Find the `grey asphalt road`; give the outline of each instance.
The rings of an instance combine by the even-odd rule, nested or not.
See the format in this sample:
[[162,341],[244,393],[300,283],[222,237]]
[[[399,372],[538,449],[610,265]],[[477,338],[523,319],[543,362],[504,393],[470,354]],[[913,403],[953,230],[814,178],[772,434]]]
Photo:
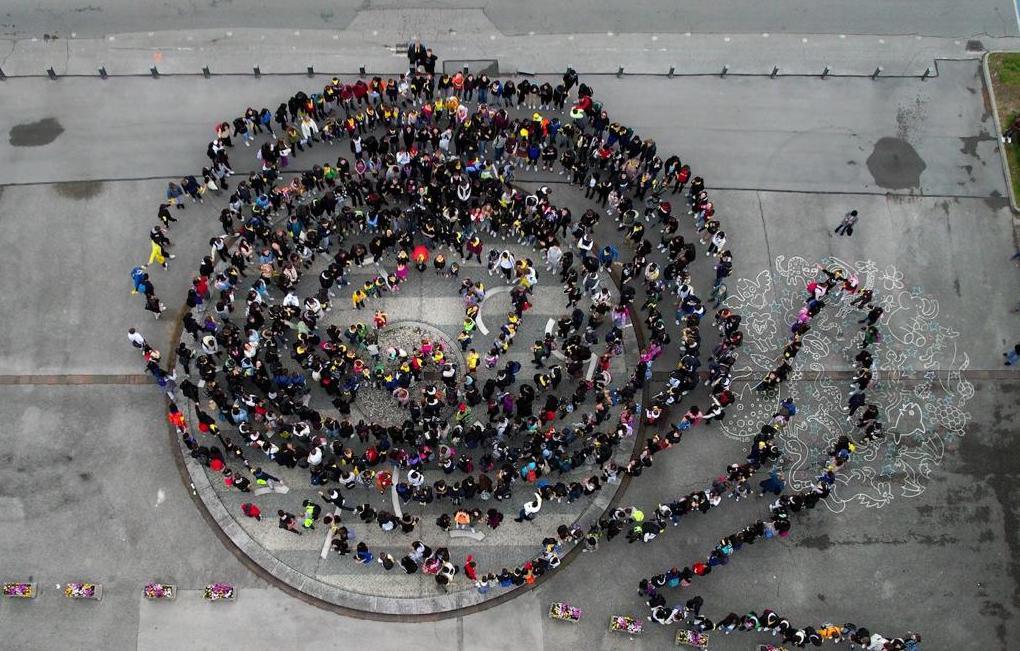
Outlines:
[[[1018,34],[1015,7],[1009,0],[977,0],[973,2],[900,0],[893,2],[870,0],[848,3],[837,0],[780,0],[768,4],[749,5],[741,0],[640,0],[624,3],[570,1],[550,3],[543,0],[517,0],[513,2],[454,0],[427,1],[410,4],[427,10],[480,9],[504,35],[558,33],[697,33],[914,34],[936,36],[1014,36]],[[281,4],[264,0],[208,0],[186,3],[166,3],[159,0],[94,0],[88,3],[70,3],[59,0],[43,0],[29,4],[6,2],[0,8],[0,32],[40,36],[44,33],[77,34],[83,37],[113,33],[194,28],[252,28],[343,29],[361,13],[405,7],[407,2],[346,0]]]

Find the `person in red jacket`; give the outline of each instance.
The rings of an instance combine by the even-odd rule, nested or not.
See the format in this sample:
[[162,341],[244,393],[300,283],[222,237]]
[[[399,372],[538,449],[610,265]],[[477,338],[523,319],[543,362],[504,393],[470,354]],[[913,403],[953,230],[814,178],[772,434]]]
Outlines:
[[355,99],[359,105],[363,104],[367,104],[368,86],[363,80],[359,80],[354,84],[353,93]]
[[464,571],[465,575],[469,580],[473,581],[477,580],[477,564],[474,560],[472,555],[468,555],[464,567]]
[[241,509],[245,516],[256,519],[257,521],[261,521],[261,512],[259,508],[253,503],[244,503],[241,505]]

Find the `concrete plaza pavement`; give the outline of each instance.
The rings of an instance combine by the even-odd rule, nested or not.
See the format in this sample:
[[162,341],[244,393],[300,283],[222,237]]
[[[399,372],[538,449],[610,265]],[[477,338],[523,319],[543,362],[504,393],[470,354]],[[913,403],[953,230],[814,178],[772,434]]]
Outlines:
[[[981,99],[980,67],[977,61],[944,62],[941,77],[924,82],[914,79],[837,79],[681,78],[597,77],[588,81],[613,114],[642,132],[654,133],[661,147],[695,163],[713,188],[847,193],[904,194],[990,198],[1002,196],[994,127]],[[219,78],[209,81],[198,79],[63,79],[55,83],[42,79],[17,79],[3,97],[5,111],[0,126],[5,132],[20,124],[35,129],[39,141],[19,146],[0,140],[0,159],[7,184],[93,179],[137,179],[181,175],[193,167],[196,154],[213,135],[213,124],[248,106],[275,108],[284,94],[323,85],[329,77],[314,78]],[[915,178],[900,178],[885,169],[893,156],[909,157],[911,150],[917,155]],[[255,163],[254,157],[236,151],[234,164],[240,172]],[[50,148],[61,148],[64,156],[54,161]]]
[[780,0],[763,9],[730,0],[715,3],[646,1],[604,7],[597,3],[560,2],[550,5],[529,0],[463,8],[460,0],[407,9],[391,3],[352,6],[348,2],[326,8],[291,3],[285,7],[236,0],[228,4],[213,0],[209,6],[169,7],[148,0],[132,3],[132,12],[118,11],[124,0],[113,0],[70,10],[35,6],[30,13],[11,6],[0,29],[0,66],[7,76],[45,76],[49,67],[58,75],[96,76],[100,66],[112,75],[149,75],[153,66],[162,74],[198,75],[205,66],[214,74],[251,75],[257,65],[263,74],[304,74],[307,66],[329,74],[351,74],[363,67],[370,73],[401,73],[407,61],[400,46],[417,37],[436,50],[451,70],[467,62],[495,63],[501,72],[551,73],[571,63],[581,74],[642,74],[719,75],[725,66],[729,74],[769,75],[777,66],[779,75],[871,75],[879,68],[884,76],[939,74],[938,60],[978,59],[983,51],[1018,48],[1017,13],[1008,0],[955,3],[950,1],[882,3],[872,0],[850,4],[830,0],[805,7],[803,0]]
[[[930,642],[925,649],[1007,649],[1020,633],[1020,583],[1015,436],[1019,381],[991,375],[1017,331],[1006,306],[1019,295],[1016,272],[1005,259],[1015,250],[1003,186],[974,64],[961,64],[952,83],[830,80],[815,95],[810,84],[787,86],[799,105],[783,104],[770,82],[674,81],[676,96],[628,79],[595,85],[608,109],[705,171],[710,184],[738,188],[714,193],[737,257],[736,277],[752,278],[782,257],[868,259],[903,270],[905,281],[939,298],[942,320],[958,330],[975,372],[970,426],[921,493],[875,509],[853,504],[837,515],[821,509],[797,520],[790,540],[756,544],[682,595],[702,594],[710,617],[770,606],[797,622],[854,621],[882,631],[920,630]],[[646,546],[611,543],[600,553],[583,555],[541,587],[491,611],[440,622],[406,625],[365,622],[325,613],[271,588],[245,568],[209,531],[176,471],[157,393],[151,386],[0,386],[0,422],[8,423],[0,469],[9,478],[0,492],[0,547],[6,578],[32,577],[45,587],[37,601],[0,603],[0,632],[17,648],[44,649],[70,645],[117,648],[214,648],[225,635],[256,649],[281,645],[322,644],[346,635],[367,638],[379,649],[430,648],[662,648],[673,630],[655,628],[633,643],[604,629],[607,615],[645,611],[633,589],[640,577],[705,556],[715,539],[764,514],[764,501],[733,503]],[[215,80],[169,80],[111,80],[105,97],[93,92],[98,80],[8,81],[0,100],[0,131],[50,116],[66,126],[50,144],[26,148],[0,143],[0,237],[9,244],[0,289],[8,306],[0,320],[0,378],[41,374],[130,374],[142,371],[123,334],[131,323],[163,347],[171,324],[149,318],[129,293],[128,271],[147,251],[146,236],[166,179],[199,169],[212,124],[252,102],[272,106],[286,91],[309,86],[304,79]],[[624,501],[642,505],[703,486],[727,461],[741,458],[744,444],[702,427],[631,486]],[[189,207],[172,232],[180,257],[169,273],[155,272],[157,292],[175,304],[213,229],[214,207]],[[879,138],[894,137],[909,143],[926,164],[916,188],[888,190],[862,171]],[[100,604],[67,603],[51,585],[82,578],[103,582],[107,589]],[[731,106],[748,108],[747,133],[721,145],[709,116]],[[143,603],[140,588],[150,578],[176,582],[184,591],[176,604]],[[202,585],[228,579],[240,588],[238,603],[209,605],[197,598]],[[573,627],[544,618],[549,602],[563,599],[587,609],[585,621]],[[851,205],[865,216],[853,239],[834,239],[830,230]],[[718,650],[745,649],[764,639],[719,635]],[[680,98],[699,130],[670,130]],[[633,111],[626,97],[656,89],[645,112]],[[859,110],[837,112],[838,121],[810,120],[852,100]],[[816,123],[812,136],[779,138],[775,133],[796,131]],[[806,401],[803,416],[831,409],[828,404]],[[706,259],[694,271],[701,291],[708,281]],[[797,165],[797,155],[811,155],[812,165]],[[101,184],[63,182],[100,178]]]

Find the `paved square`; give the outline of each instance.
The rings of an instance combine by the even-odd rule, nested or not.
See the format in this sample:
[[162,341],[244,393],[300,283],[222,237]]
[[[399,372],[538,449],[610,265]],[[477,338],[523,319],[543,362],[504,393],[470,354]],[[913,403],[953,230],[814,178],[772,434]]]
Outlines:
[[[691,78],[583,77],[613,118],[656,141],[660,157],[675,153],[704,176],[736,261],[728,304],[743,316],[745,340],[733,370],[735,402],[722,425],[698,426],[625,488],[618,500],[651,511],[657,503],[707,487],[729,462],[743,460],[750,438],[779,401],[751,390],[780,352],[816,262],[854,270],[886,309],[870,398],[882,405],[887,441],[855,457],[823,507],[796,516],[790,538],[746,546],[727,564],[683,591],[664,591],[669,605],[701,594],[710,618],[771,607],[798,625],[853,622],[887,634],[921,631],[925,649],[1011,649],[1020,603],[1015,425],[1020,384],[1001,354],[1016,342],[1020,281],[1008,258],[1017,250],[995,136],[977,61],[941,62],[937,79]],[[218,473],[194,496],[159,395],[124,335],[134,325],[164,354],[175,339],[174,316],[213,235],[225,196],[178,212],[170,232],[178,259],[151,275],[170,312],[155,322],[130,292],[129,270],[145,258],[167,181],[198,171],[215,122],[329,82],[323,78],[8,79],[0,90],[0,133],[43,120],[44,134],[0,143],[0,236],[6,244],[0,287],[0,414],[6,446],[0,454],[0,550],[5,558],[2,580],[33,579],[43,591],[34,601],[0,600],[0,629],[12,647],[213,648],[223,638],[254,648],[319,647],[341,637],[383,648],[661,648],[671,643],[674,628],[646,622],[646,633],[632,641],[605,628],[610,614],[649,614],[635,588],[643,577],[702,559],[720,537],[769,515],[765,499],[728,500],[706,517],[691,517],[650,544],[603,541],[598,553],[577,554],[539,586],[488,610],[417,623],[377,622],[323,611],[284,590],[218,534],[202,500],[217,499],[229,515],[226,531],[245,535],[289,571],[313,582],[376,598],[430,598],[439,594],[432,579],[320,553],[328,531],[322,524],[298,537],[274,526],[276,508],[293,511],[319,491],[302,468],[279,470],[291,492],[260,496],[263,523],[242,517],[239,505],[252,497],[225,488]],[[837,433],[850,429],[842,412],[857,350],[857,315],[844,305],[818,316],[783,395],[795,397],[801,412],[782,436],[790,491],[808,488]],[[449,506],[409,504],[424,541],[441,540],[459,565],[470,552],[486,573],[532,558],[558,524],[592,520],[610,498],[601,495],[569,505],[548,504],[534,524],[507,522],[478,543],[440,533],[433,520]],[[378,306],[397,321],[425,321],[455,339],[464,313],[456,281],[413,270],[402,292],[353,311],[348,293],[375,271],[354,268],[324,324],[368,320]],[[540,280],[510,355],[531,378],[529,344],[566,311],[562,287],[534,251],[511,241],[509,248],[536,260]],[[950,15],[927,10],[924,26],[905,8],[878,21],[861,10],[856,23],[871,33],[921,32],[954,37]],[[517,170],[516,183],[529,193],[547,184],[554,204],[570,206],[575,219],[595,204],[558,174]],[[674,341],[655,364],[648,396],[658,393],[681,357],[670,297],[661,308]],[[399,559],[417,534],[387,534],[354,520],[358,540]],[[1015,24],[991,18],[1013,9],[985,2],[963,17],[973,29],[1015,34]],[[104,584],[102,602],[69,603],[53,585],[81,579]],[[495,294],[482,314],[491,334],[474,340],[479,352],[492,341],[510,305],[508,294]],[[614,387],[627,380],[640,348],[629,328],[623,354],[610,366]],[[176,584],[182,592],[174,603],[147,603],[138,593],[150,579]],[[496,7],[489,18],[508,34],[534,32],[528,7],[509,17]],[[714,261],[699,249],[690,267],[698,296],[709,296]],[[238,586],[237,603],[203,604],[200,589],[214,580]],[[317,146],[294,159],[298,167],[350,155],[346,138],[333,148]],[[744,649],[772,638],[715,632],[710,649]],[[554,601],[572,602],[586,611],[576,627],[546,617]],[[642,5],[619,31],[646,31],[655,7]],[[236,173],[256,169],[255,149],[230,151]],[[832,231],[850,208],[862,214],[853,238]],[[355,488],[375,508],[393,508],[391,493]],[[475,262],[460,271],[493,287],[501,283]],[[499,507],[512,518],[529,491],[515,485],[512,499]],[[825,33],[837,19],[803,19],[803,31]],[[695,236],[679,194],[673,201],[687,239]],[[757,31],[781,31],[750,14],[739,19]],[[717,338],[707,315],[702,363]],[[682,402],[707,406],[709,395],[702,386]],[[450,593],[476,593],[460,572]],[[605,216],[595,234],[618,238]],[[586,466],[564,476],[569,482],[595,472]],[[643,428],[645,438],[669,429],[662,424]],[[630,260],[632,246],[620,241],[621,259]],[[571,63],[558,52],[552,70]]]

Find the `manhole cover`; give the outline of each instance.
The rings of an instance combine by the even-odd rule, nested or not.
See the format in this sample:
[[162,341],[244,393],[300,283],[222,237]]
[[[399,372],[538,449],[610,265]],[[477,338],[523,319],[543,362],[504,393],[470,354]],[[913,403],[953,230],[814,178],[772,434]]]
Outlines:
[[971,52],[980,52],[985,50],[983,43],[979,40],[968,40],[966,46],[966,51]]

